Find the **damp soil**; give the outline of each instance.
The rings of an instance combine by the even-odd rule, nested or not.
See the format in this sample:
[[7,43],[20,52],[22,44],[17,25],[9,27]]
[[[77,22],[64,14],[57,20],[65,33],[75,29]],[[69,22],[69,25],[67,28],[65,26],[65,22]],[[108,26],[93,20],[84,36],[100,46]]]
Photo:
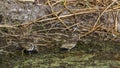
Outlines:
[[119,52],[120,47],[119,43],[114,42],[110,41],[98,41],[92,42],[93,40],[92,41],[88,43],[82,42],[79,41],[75,48],[71,49],[73,50],[67,51],[59,51],[61,50],[57,47],[51,48],[45,48],[43,47],[40,51],[39,53],[32,53],[31,56],[28,54],[27,54],[21,55],[23,54],[19,51],[13,55],[14,54],[9,54],[1,55],[0,58],[0,68],[119,68],[120,66],[120,50]]

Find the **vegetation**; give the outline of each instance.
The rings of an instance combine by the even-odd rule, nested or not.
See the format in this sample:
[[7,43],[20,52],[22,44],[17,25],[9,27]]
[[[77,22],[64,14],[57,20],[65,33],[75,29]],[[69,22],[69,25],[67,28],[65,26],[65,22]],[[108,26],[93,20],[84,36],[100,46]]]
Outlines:
[[[119,39],[120,41],[119,34],[120,29],[119,22],[119,15],[120,1],[116,0],[51,0],[43,1],[40,5],[40,2],[34,3],[28,2],[10,1],[6,1],[2,0],[4,1],[0,1],[1,6],[0,11],[0,44],[1,42],[0,49],[0,53],[1,57],[0,58],[1,62],[0,63],[2,68],[7,68],[9,65],[9,68],[41,68],[71,68],[75,67],[78,68],[83,67],[87,68],[89,67],[93,68],[93,67],[97,68],[101,67],[101,68],[120,67],[119,56],[120,58],[119,49]],[[72,49],[69,51],[60,51],[60,47],[63,43],[74,40],[78,41],[77,42],[76,46]],[[29,49],[32,48],[38,52],[39,53],[35,53],[31,52],[30,51],[31,55],[27,53],[31,50]],[[32,47],[36,47],[35,49]],[[26,53],[27,52],[24,51],[29,51]]]

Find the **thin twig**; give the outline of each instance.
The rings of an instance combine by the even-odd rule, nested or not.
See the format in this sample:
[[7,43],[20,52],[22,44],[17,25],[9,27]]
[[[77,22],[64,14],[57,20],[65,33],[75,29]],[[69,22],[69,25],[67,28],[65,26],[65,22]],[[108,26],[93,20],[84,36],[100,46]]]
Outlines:
[[52,5],[51,5],[49,0],[48,0],[48,4],[50,7],[52,12],[63,25],[67,28],[68,27],[60,18],[54,11]]
[[109,5],[108,5],[98,17],[93,27],[93,30],[95,28],[98,22],[101,17],[107,10],[107,9],[111,7],[115,2],[114,1]]

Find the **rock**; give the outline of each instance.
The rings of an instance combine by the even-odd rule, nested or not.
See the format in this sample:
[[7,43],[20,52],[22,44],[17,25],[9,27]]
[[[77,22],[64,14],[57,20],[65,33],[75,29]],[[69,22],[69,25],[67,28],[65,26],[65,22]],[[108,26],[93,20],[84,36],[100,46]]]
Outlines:
[[41,5],[33,4],[33,2],[19,2],[20,1],[18,0],[18,2],[14,1],[15,0],[10,1],[12,0],[8,1],[6,0],[4,1],[0,1],[0,5],[1,3],[0,8],[1,6],[0,10],[0,14],[2,14],[4,19],[3,18],[2,23],[6,23],[4,22],[11,23],[22,23],[31,21],[36,19],[42,17],[51,13],[49,6],[45,5]]

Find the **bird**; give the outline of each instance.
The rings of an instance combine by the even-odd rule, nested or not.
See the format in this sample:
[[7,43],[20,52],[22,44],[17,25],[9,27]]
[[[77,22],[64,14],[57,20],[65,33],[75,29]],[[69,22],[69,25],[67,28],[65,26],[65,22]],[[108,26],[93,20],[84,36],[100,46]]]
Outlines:
[[76,46],[78,41],[80,40],[76,34],[71,34],[70,33],[69,38],[63,40],[63,42],[61,42],[60,52],[61,51],[69,51]]
[[39,47],[33,44],[34,43],[26,42],[27,43],[23,42],[18,46],[22,49],[22,56],[25,52],[25,54],[29,54],[31,57],[31,53],[38,53],[39,52],[38,48]]
[[67,42],[63,44],[62,44],[61,48],[60,46],[61,51],[67,51],[65,50],[69,51],[76,46],[77,42]]

